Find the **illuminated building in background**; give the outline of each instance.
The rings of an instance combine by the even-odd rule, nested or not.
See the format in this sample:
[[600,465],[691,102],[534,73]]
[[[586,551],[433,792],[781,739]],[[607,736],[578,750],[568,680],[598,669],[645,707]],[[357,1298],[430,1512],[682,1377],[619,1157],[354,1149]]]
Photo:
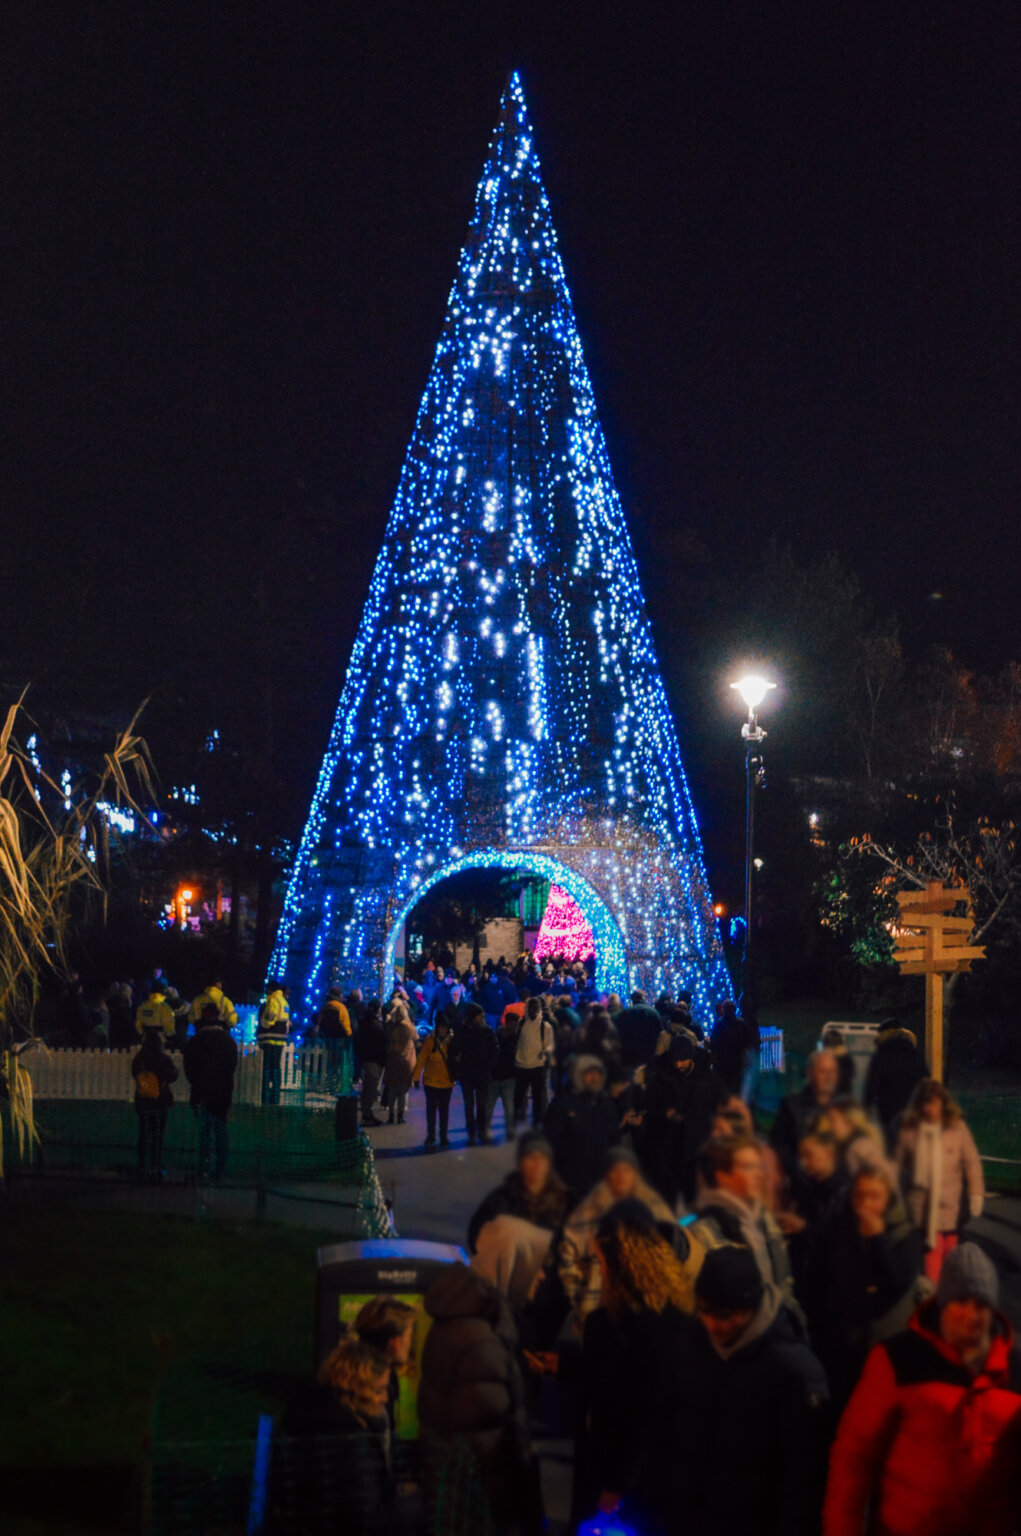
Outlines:
[[680,754],[639,584],[635,558],[599,424],[518,76],[509,83],[370,589],[284,908],[271,969],[291,985],[293,1007],[309,1011],[333,982],[387,992],[403,947],[403,921],[428,889],[446,876],[481,865],[521,871],[552,881],[576,901],[593,933],[598,984],[609,989],[688,990],[703,1020],[729,987]]

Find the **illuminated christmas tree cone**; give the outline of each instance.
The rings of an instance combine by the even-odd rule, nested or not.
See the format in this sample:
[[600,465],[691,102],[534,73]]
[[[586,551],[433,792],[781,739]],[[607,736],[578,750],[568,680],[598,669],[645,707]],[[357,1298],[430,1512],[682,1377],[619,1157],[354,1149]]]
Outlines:
[[314,1007],[331,983],[388,993],[408,914],[432,884],[467,867],[488,866],[525,871],[552,882],[576,901],[593,933],[597,984],[605,989],[690,990],[696,1014],[709,1023],[714,1003],[730,991],[682,762],[641,592],[633,550],[599,423],[518,78],[509,81],[431,371],[410,443],[285,903],[270,971],[287,979],[298,1010]]

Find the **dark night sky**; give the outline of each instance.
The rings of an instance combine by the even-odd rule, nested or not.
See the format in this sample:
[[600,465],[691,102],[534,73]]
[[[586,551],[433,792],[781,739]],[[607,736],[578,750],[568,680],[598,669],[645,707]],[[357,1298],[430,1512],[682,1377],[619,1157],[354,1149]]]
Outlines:
[[[294,832],[309,793],[434,345],[505,77],[521,68],[585,348],[669,678],[693,642],[676,599],[690,536],[746,572],[772,533],[804,549],[841,551],[881,607],[896,607],[909,645],[941,638],[982,668],[1020,655],[1019,196],[1021,14],[1013,4],[761,4],[412,4],[8,4],[0,21],[4,163],[4,567],[0,681],[68,690],[88,705],[133,704],[150,689],[175,689],[203,723],[245,692],[253,628],[270,629],[285,653],[280,719],[295,783]],[[677,705],[683,747],[691,709],[724,711],[719,677],[704,675]],[[693,731],[696,780],[711,778],[713,729]]]

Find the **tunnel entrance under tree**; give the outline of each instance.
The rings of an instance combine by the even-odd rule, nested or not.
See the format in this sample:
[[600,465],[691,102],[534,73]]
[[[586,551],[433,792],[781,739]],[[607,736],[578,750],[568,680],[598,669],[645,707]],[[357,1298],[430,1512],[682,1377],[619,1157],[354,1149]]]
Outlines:
[[412,967],[431,959],[464,970],[473,959],[478,966],[503,957],[512,965],[522,951],[534,952],[540,962],[562,955],[567,962],[594,959],[596,984],[602,990],[624,992],[627,982],[623,939],[607,906],[583,877],[546,855],[488,850],[465,856],[429,874],[404,903],[391,928],[384,964],[384,996],[409,961]]

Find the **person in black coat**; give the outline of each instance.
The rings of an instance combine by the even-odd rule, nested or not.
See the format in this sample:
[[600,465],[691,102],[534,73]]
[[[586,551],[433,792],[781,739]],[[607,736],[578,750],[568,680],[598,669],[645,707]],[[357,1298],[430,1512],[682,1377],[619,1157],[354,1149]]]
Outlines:
[[[219,1179],[225,1171],[229,1150],[227,1121],[233,1097],[234,1081],[238,1060],[238,1047],[228,1030],[221,1022],[217,1005],[211,1002],[204,1005],[196,1034],[187,1040],[183,1055],[184,1074],[191,1086],[191,1105],[200,1123],[199,1161],[200,1171]],[[211,1167],[210,1152],[211,1142],[214,1150]]]
[[909,1218],[903,1204],[886,1175],[875,1169],[863,1169],[853,1180],[848,1199],[823,1234],[814,1254],[806,1288],[805,1302],[812,1341],[826,1368],[836,1412],[842,1411],[856,1385],[871,1346],[905,1329],[915,1306],[917,1286],[923,1263],[922,1234]]
[[799,1143],[805,1132],[825,1109],[837,1093],[839,1078],[839,1065],[833,1051],[822,1049],[816,1051],[809,1057],[806,1070],[808,1080],[803,1088],[782,1100],[770,1133],[770,1143],[776,1152],[788,1178],[792,1175],[797,1164]]
[[699,1150],[710,1137],[715,1113],[729,1097],[728,1090],[688,1034],[673,1036],[665,1053],[656,1058],[648,1078],[643,1108],[642,1129],[643,1154],[650,1179],[669,1204],[674,1205],[680,1193],[689,1204],[695,1198]]
[[451,1072],[460,1084],[464,1100],[467,1144],[473,1145],[477,1136],[481,1145],[489,1141],[489,1118],[492,1106],[489,1101],[489,1089],[498,1053],[496,1034],[488,1025],[483,1007],[471,1002],[465,1007],[461,1026],[455,1033],[451,1061]]
[[620,1061],[626,1070],[631,1071],[650,1062],[653,1057],[658,1039],[663,1028],[663,1020],[659,1012],[645,1002],[642,994],[632,994],[631,1005],[617,1013],[614,1023],[620,1042]]
[[765,1284],[750,1249],[727,1245],[709,1252],[695,1282],[696,1309],[702,1328],[693,1350],[685,1385],[698,1407],[687,1439],[683,1480],[677,1482],[683,1517],[676,1526],[692,1536],[818,1536],[831,1423],[826,1378],[821,1364],[809,1347],[802,1324],[773,1286]]
[[777,1224],[787,1240],[795,1293],[803,1306],[807,1306],[807,1290],[815,1256],[835,1217],[845,1207],[850,1189],[850,1178],[842,1165],[839,1148],[834,1138],[825,1131],[812,1131],[803,1136],[799,1149],[799,1163],[790,1181],[790,1208],[776,1214]]
[[581,1194],[592,1188],[602,1178],[607,1152],[620,1141],[620,1121],[614,1102],[606,1091],[606,1069],[602,1061],[594,1055],[579,1055],[574,1061],[571,1071],[572,1088],[555,1099],[546,1114],[544,1127],[546,1135],[553,1148],[555,1166],[560,1177],[569,1188]]
[[711,1035],[711,1045],[714,1067],[732,1096],[740,1096],[750,1055],[759,1048],[759,1033],[757,1027],[747,1021],[739,1014],[733,1001],[728,999],[718,1004],[718,1018]]
[[378,1000],[372,998],[366,1005],[354,1028],[353,1039],[356,1079],[361,1079],[361,1122],[363,1126],[380,1126],[383,1122],[374,1116],[374,1108],[387,1055],[386,1036]]
[[897,1121],[908,1105],[916,1087],[928,1074],[928,1068],[912,1032],[887,1021],[877,1034],[875,1049],[869,1063],[864,1088],[863,1102],[866,1109],[874,1109],[884,1132],[888,1150],[892,1150],[896,1139]]
[[582,1520],[597,1509],[607,1516],[618,1510],[646,1536],[666,1536],[679,1528],[679,1471],[698,1406],[687,1389],[690,1364],[699,1329],[690,1312],[690,1285],[672,1245],[659,1231],[642,1202],[622,1201],[608,1211],[597,1230],[596,1251],[602,1274],[601,1305],[587,1318],[583,1337],[580,1384],[584,1419],[576,1447],[574,1517]]
[[470,1220],[467,1235],[469,1251],[474,1254],[479,1233],[484,1225],[502,1215],[514,1216],[550,1231],[556,1231],[562,1224],[571,1209],[572,1194],[558,1175],[553,1164],[553,1148],[545,1136],[533,1131],[522,1136],[517,1144],[516,1169],[484,1198]]

